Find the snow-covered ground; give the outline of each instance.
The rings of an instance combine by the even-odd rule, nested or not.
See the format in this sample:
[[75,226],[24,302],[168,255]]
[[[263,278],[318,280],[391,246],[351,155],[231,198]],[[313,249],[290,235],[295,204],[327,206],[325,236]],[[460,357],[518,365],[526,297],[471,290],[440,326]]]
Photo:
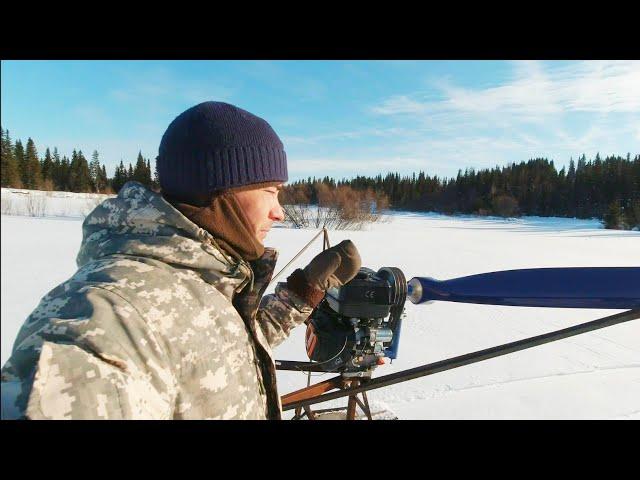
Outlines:
[[83,218],[101,202],[112,195],[84,193],[82,194],[67,192],[1,188],[1,215],[9,215],[43,217]]
[[[640,419],[640,320],[635,321],[370,392],[369,397],[374,409],[387,407],[403,419],[605,418]],[[390,222],[372,225],[365,231],[330,231],[332,245],[348,237],[358,245],[364,265],[376,270],[383,266],[401,267],[406,277],[427,276],[444,279],[484,272],[515,268],[589,266],[640,266],[640,232],[602,230],[599,221],[533,217],[505,220],[493,218],[451,217],[434,214],[397,213]],[[92,197],[76,194],[63,198],[51,193],[45,218],[6,214],[1,216],[1,290],[2,364],[6,361],[19,326],[45,293],[75,272],[75,258],[81,239],[81,224]],[[376,375],[387,374],[591,320],[617,311],[596,310],[525,308],[436,302],[425,306],[407,303],[398,359],[378,369]],[[312,230],[295,230],[282,227],[273,229],[266,243],[281,250],[278,272],[316,232]],[[306,360],[303,326],[275,351],[277,359]],[[306,386],[306,374],[291,372],[278,372],[279,389],[283,394]],[[320,239],[289,270],[303,266],[322,248]],[[18,193],[2,190],[3,205],[8,197],[16,206]],[[314,374],[313,382],[331,378]]]

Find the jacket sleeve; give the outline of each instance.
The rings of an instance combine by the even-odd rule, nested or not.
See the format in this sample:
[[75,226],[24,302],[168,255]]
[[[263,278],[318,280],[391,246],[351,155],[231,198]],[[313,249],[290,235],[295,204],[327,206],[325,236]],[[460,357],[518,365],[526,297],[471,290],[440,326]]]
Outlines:
[[282,282],[277,284],[274,294],[266,295],[262,297],[257,314],[257,322],[272,349],[282,343],[290,334],[291,330],[304,322],[312,312],[313,308],[300,297],[287,288],[287,284]]
[[175,376],[171,370],[166,353],[149,325],[128,301],[114,291],[94,286],[83,288],[69,296],[45,299],[29,318],[23,330],[31,324],[37,326],[18,337],[8,368],[15,376],[22,377],[22,390],[16,401],[24,405],[24,417],[31,419],[162,419],[171,418],[176,395]]

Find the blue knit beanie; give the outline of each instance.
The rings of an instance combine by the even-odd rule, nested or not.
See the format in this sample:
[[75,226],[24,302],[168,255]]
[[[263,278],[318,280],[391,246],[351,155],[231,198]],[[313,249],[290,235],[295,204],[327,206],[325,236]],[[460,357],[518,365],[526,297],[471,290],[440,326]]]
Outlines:
[[157,168],[162,192],[184,201],[209,195],[219,190],[266,182],[286,182],[288,178],[286,155],[281,140],[266,121],[244,110],[227,103],[208,101],[188,109],[173,120],[162,137],[157,160]]

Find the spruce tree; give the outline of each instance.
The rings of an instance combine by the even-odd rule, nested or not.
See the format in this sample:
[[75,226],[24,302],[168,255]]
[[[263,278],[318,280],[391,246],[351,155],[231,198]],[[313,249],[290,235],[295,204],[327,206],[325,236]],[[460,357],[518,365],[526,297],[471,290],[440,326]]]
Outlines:
[[60,190],[65,191],[71,191],[72,176],[71,163],[69,159],[64,155],[61,162],[60,175]]
[[77,187],[78,183],[77,179],[79,174],[79,164],[77,151],[75,149],[72,151],[72,155],[70,161],[68,173],[68,180],[69,190],[73,192],[78,192]]
[[72,159],[71,161],[69,178],[70,184],[70,188],[72,192],[91,192],[91,180],[88,163],[85,157],[83,156],[82,151],[78,151],[74,150],[72,154]]
[[148,177],[147,170],[147,165],[140,151],[138,155],[134,171],[131,179],[141,183],[144,185],[148,185],[149,182],[147,178]]
[[114,175],[112,182],[112,187],[115,193],[117,194],[127,180],[126,175],[126,170],[123,163],[122,158],[118,167],[116,167]]
[[19,173],[18,166],[13,150],[8,129],[5,131],[0,128],[1,133],[2,132],[1,152],[0,156],[1,160],[0,173],[1,187],[18,188],[22,186]]
[[52,159],[52,173],[51,177],[53,181],[55,190],[63,190],[61,183],[61,161],[59,153],[56,146],[54,149]]
[[47,148],[45,154],[41,167],[43,185],[46,185],[46,189],[54,189],[55,184],[53,180],[54,168],[54,163],[49,148]]
[[146,185],[151,188],[153,185],[150,163],[149,159],[146,160],[145,177]]
[[94,193],[95,192],[100,193],[102,187],[101,182],[101,171],[98,151],[94,150],[91,161],[89,164],[89,174]]
[[107,170],[103,164],[100,170],[100,175],[98,176],[98,180],[100,187],[100,191],[104,192],[105,191],[109,188],[109,180],[107,177]]
[[637,199],[632,199],[628,207],[624,209],[625,220],[627,225],[629,229],[636,230],[640,230],[640,191]]
[[152,183],[152,188],[156,191],[160,191],[160,186],[159,175],[157,167],[157,159],[156,157],[156,162],[154,167],[154,171]]
[[81,150],[79,150],[78,155],[78,175],[76,179],[77,183],[77,192],[92,192],[92,185],[91,178],[88,161],[84,156]]
[[624,229],[625,225],[623,213],[618,200],[615,200],[609,204],[608,210],[603,219],[605,228],[610,229]]
[[25,174],[25,188],[32,189],[40,189],[42,182],[42,178],[41,174],[40,163],[35,145],[32,139],[28,138],[25,154],[24,162],[26,171]]
[[27,175],[28,169],[25,162],[25,155],[24,148],[20,139],[15,141],[14,151],[14,155],[18,168],[18,172],[21,185],[22,183],[22,188],[26,188]]

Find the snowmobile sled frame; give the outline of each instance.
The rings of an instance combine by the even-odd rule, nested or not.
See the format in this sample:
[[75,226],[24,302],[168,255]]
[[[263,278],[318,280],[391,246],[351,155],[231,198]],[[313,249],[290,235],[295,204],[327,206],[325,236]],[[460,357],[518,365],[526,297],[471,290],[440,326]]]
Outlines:
[[[365,377],[349,377],[341,375],[290,393],[281,397],[283,411],[295,409],[296,413],[293,419],[302,419],[305,415],[310,419],[314,419],[321,413],[343,410],[347,410],[346,419],[355,419],[356,406],[360,406],[368,419],[372,418],[366,394],[367,391],[434,374],[534,347],[640,318],[640,309],[633,309],[585,323],[493,347],[409,369],[373,379]],[[276,369],[309,372],[320,371],[315,362],[276,361]],[[312,411],[311,405],[336,399],[349,396],[347,407]],[[362,394],[362,400],[356,396]],[[329,392],[336,389],[340,391]]]
[[[367,391],[456,368],[640,318],[640,267],[584,267],[523,269],[491,272],[446,280],[439,280],[429,277],[414,277],[407,282],[402,271],[396,267],[382,267],[377,272],[363,266],[353,280],[340,287],[327,290],[325,297],[307,320],[306,349],[310,362],[275,360],[276,369],[309,372],[307,387],[281,396],[283,411],[295,409],[294,419],[316,419],[317,415],[346,410],[346,419],[355,419],[358,405],[370,420],[372,416],[366,395]],[[567,328],[470,353],[372,379],[372,372],[388,358],[392,361],[397,358],[400,333],[406,299],[415,304],[428,304],[435,301],[530,307],[619,309],[623,312]],[[348,396],[348,406],[312,411],[311,405]],[[271,283],[288,267],[324,232],[323,249],[329,248],[328,232],[324,227],[271,281]],[[340,373],[331,379],[312,385],[310,372]]]

